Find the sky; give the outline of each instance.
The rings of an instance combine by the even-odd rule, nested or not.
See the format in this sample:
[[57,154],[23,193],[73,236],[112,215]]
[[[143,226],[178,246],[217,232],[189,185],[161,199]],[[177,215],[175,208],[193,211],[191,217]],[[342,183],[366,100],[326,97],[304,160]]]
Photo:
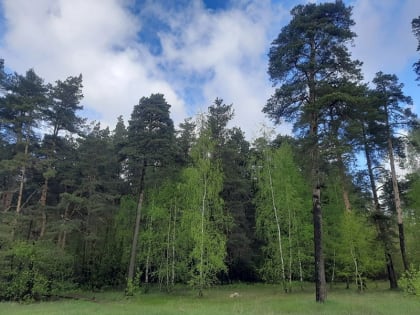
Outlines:
[[[176,126],[186,118],[206,111],[216,98],[222,98],[225,104],[232,104],[236,115],[230,124],[240,127],[249,139],[257,138],[263,124],[271,124],[261,111],[274,89],[267,74],[268,60],[267,56],[271,43],[290,20],[290,11],[295,5],[323,1],[289,0],[84,0],[0,0],[0,58],[4,59],[7,70],[23,74],[31,68],[47,82],[65,80],[68,76],[83,75],[84,111],[80,114],[113,129],[118,116],[122,115],[127,124],[133,108],[141,97],[161,92],[171,106],[171,116]],[[413,98],[415,112],[420,116],[420,87],[416,81],[412,66],[420,57],[411,27],[411,19],[420,16],[420,0],[345,0],[346,4],[353,6],[354,31],[358,34],[351,49],[353,58],[362,61],[365,81],[370,82],[378,71],[396,74],[404,85],[404,92]],[[290,126],[284,125],[277,128],[280,133],[290,133]]]

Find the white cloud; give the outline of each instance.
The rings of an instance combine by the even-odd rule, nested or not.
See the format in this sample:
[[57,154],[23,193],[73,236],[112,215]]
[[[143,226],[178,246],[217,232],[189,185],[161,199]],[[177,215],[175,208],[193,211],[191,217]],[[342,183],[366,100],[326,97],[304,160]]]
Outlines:
[[[289,7],[285,10],[284,3],[291,7],[291,1],[249,0],[232,0],[227,10],[209,11],[200,0],[181,2],[184,7],[171,6],[165,1],[147,1],[138,8],[137,15],[127,9],[127,4],[133,4],[133,0],[2,0],[3,9],[7,27],[0,48],[0,56],[4,58],[7,66],[21,73],[33,67],[40,76],[51,82],[82,73],[84,78],[84,98],[83,103],[93,117],[113,127],[117,116],[122,115],[127,119],[140,97],[159,92],[164,94],[171,107],[172,117],[177,124],[187,117],[207,108],[218,97],[223,98],[226,104],[234,104],[235,116],[233,124],[241,127],[250,139],[255,136],[261,122],[266,120],[261,110],[274,89],[268,80],[267,69],[267,54],[271,42],[289,19]],[[377,71],[396,72],[410,69],[416,55],[416,43],[410,28],[411,19],[420,12],[420,2],[416,0],[349,0],[354,6],[355,30],[358,34],[353,51],[353,56],[364,62],[364,71],[369,81]],[[162,28],[157,27],[156,39],[161,41],[162,48],[159,54],[153,55],[149,50],[149,44],[139,41],[138,32],[149,27],[152,33],[155,21],[166,25]],[[289,126],[281,126],[280,131],[291,131]]]
[[274,6],[268,1],[252,2],[238,1],[230,10],[217,12],[208,11],[197,2],[180,12],[175,11],[169,12],[164,8],[155,7],[156,11],[160,12],[160,16],[165,18],[171,26],[172,32],[160,34],[163,50],[163,58],[178,71],[198,74],[205,78],[205,83],[202,88],[202,92],[205,104],[195,104],[208,106],[212,104],[216,97],[223,98],[226,104],[233,103],[235,114],[233,124],[239,125],[246,133],[249,138],[255,136],[258,126],[266,119],[261,111],[273,89],[268,81],[267,70],[267,54],[269,45],[273,38],[271,32],[273,28],[280,30],[279,23],[284,22],[285,12],[280,6]]
[[[165,1],[146,1],[140,8],[139,14],[135,15],[126,9],[124,0],[39,0],[35,1],[17,0],[3,0],[7,29],[0,52],[9,67],[21,73],[32,67],[49,82],[82,73],[84,78],[84,98],[83,103],[94,118],[112,126],[117,116],[123,114],[127,120],[139,98],[157,92],[163,93],[172,106],[171,111],[175,124],[198,112],[198,108],[205,109],[218,97],[223,98],[227,104],[233,103],[236,115],[233,124],[238,125],[246,132],[248,137],[254,136],[256,128],[265,118],[261,112],[266,100],[273,91],[266,75],[267,63],[266,56],[270,42],[278,32],[287,12],[279,5],[273,5],[270,0],[258,1],[235,0],[229,9],[222,11],[208,11],[201,1],[186,1],[182,10],[174,8],[170,9]],[[139,42],[137,36],[144,23],[150,23],[150,15],[166,24],[165,32],[159,32],[162,45],[162,54],[158,56],[150,54],[146,43]]]
[[82,73],[84,78],[84,98],[83,103],[90,112],[97,112],[96,118],[105,124],[113,126],[117,116],[122,114],[128,119],[134,105],[138,103],[139,98],[154,93],[164,93],[168,102],[172,105],[173,118],[180,120],[185,116],[184,104],[171,86],[159,76],[155,61],[143,45],[137,42],[137,34],[141,27],[141,21],[124,8],[124,2],[116,0],[39,0],[35,1],[17,0],[4,0],[3,6],[7,27],[0,54],[5,60],[7,66],[20,73],[34,67],[38,74],[49,82]]

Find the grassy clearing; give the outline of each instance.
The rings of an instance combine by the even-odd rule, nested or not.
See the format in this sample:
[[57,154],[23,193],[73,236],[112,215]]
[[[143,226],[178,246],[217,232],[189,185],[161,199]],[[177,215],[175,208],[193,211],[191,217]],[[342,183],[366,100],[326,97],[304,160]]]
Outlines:
[[[420,311],[420,298],[406,297],[400,292],[393,292],[388,290],[382,285],[368,290],[362,294],[338,286],[329,292],[328,301],[322,305],[315,303],[313,290],[309,287],[303,290],[297,289],[292,294],[285,294],[279,286],[265,285],[236,285],[219,287],[206,291],[204,298],[198,298],[193,291],[179,289],[170,294],[164,294],[157,292],[152,292],[146,295],[140,294],[131,298],[125,298],[121,292],[106,292],[95,294],[95,302],[79,300],[65,300],[32,304],[0,303],[0,314],[15,315],[39,315],[43,314],[76,315],[94,314],[109,315],[113,314],[124,315],[142,315],[191,314],[198,315],[267,314],[320,314],[324,315],[335,314],[352,315],[350,314],[381,315],[393,314],[417,315]],[[234,292],[238,292],[240,296],[236,298],[230,298],[229,295]],[[86,292],[85,297],[91,298],[94,294]]]

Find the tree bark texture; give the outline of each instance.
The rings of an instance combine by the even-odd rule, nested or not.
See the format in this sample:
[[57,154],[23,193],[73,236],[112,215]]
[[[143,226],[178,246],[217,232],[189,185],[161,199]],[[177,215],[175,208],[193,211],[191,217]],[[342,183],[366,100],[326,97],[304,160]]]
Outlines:
[[143,190],[141,190],[137,207],[136,218],[135,226],[132,243],[131,250],[129,266],[128,271],[128,281],[133,281],[134,277],[135,264],[137,255],[137,247],[139,232],[142,207],[144,197],[144,193]]
[[134,273],[137,254],[137,246],[139,234],[140,226],[141,214],[144,197],[144,181],[146,169],[146,162],[144,161],[141,175],[139,191],[139,198],[137,206],[135,226],[133,236],[128,272],[128,277],[127,281],[132,282],[134,278]]
[[326,299],[326,289],[325,268],[322,239],[323,234],[322,223],[322,213],[320,201],[320,188],[316,186],[313,190],[313,209],[314,239],[315,263],[315,272],[316,294],[316,301],[323,303]]
[[403,220],[401,203],[399,190],[398,183],[395,166],[395,160],[393,150],[393,144],[390,135],[388,135],[388,149],[389,159],[391,171],[392,182],[395,206],[397,214],[397,219],[399,236],[400,248],[403,264],[405,271],[409,270],[409,265],[406,252],[404,231],[403,224]]

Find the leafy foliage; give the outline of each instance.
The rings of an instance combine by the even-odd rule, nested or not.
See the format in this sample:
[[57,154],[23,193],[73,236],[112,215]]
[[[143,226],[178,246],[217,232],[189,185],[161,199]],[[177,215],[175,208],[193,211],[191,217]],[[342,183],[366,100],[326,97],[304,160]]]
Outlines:
[[59,293],[72,287],[72,257],[50,242],[39,242],[35,243],[20,241],[13,244],[10,249],[1,251],[1,256],[2,266],[0,276],[1,294],[0,298],[3,300],[36,300]]
[[406,294],[413,295],[420,295],[420,270],[412,265],[411,265],[410,269],[403,274],[399,281],[401,286]]

